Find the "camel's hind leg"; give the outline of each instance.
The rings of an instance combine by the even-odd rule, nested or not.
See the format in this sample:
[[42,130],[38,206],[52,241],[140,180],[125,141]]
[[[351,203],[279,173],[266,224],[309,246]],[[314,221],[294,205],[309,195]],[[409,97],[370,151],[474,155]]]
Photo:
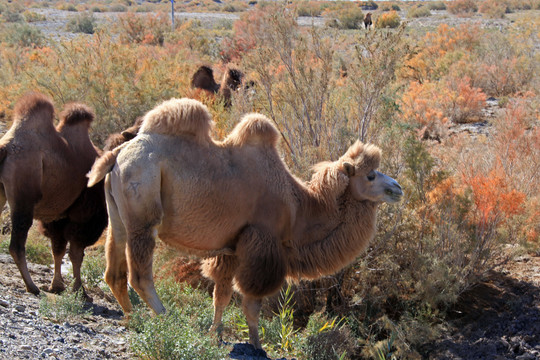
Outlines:
[[112,197],[106,190],[107,198],[107,205],[110,221],[107,234],[106,247],[106,261],[107,265],[104,278],[126,315],[131,312],[132,308],[128,293],[127,264],[126,253],[127,235],[125,227],[120,218],[117,207]]
[[64,235],[64,230],[66,219],[47,223],[40,222],[39,231],[45,236],[49,237],[51,240],[51,245],[54,261],[54,274],[52,282],[51,281],[50,291],[54,293],[60,293],[65,290],[65,286],[61,272],[61,264],[67,248],[67,240]]
[[154,286],[152,265],[153,259],[153,252],[155,245],[155,230],[153,226],[148,225],[134,230],[130,229],[128,232],[128,247],[127,247],[129,275],[129,282],[134,289],[156,314],[165,313],[165,309],[158,296]]
[[222,318],[224,310],[229,303],[233,294],[232,283],[233,277],[238,265],[236,256],[225,255],[215,257],[206,259],[202,261],[202,272],[205,277],[212,279],[215,283],[213,294],[214,315],[213,324],[209,331],[216,331],[221,338],[222,330]]

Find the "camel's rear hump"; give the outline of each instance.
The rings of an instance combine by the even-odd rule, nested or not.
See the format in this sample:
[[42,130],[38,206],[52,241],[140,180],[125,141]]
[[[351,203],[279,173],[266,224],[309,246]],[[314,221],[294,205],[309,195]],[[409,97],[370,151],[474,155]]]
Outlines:
[[146,114],[144,118],[140,133],[153,133],[172,136],[187,135],[193,135],[198,142],[207,144],[211,142],[210,134],[212,126],[212,119],[207,107],[198,101],[186,98],[178,99],[173,99],[165,101]]
[[42,94],[34,92],[30,92],[23,96],[16,104],[14,110],[13,125],[23,124],[27,123],[32,126],[39,126],[42,124],[52,126],[54,113],[54,107],[51,100],[46,96]]
[[252,113],[244,116],[242,120],[237,125],[225,140],[225,143],[231,145],[265,145],[276,146],[279,139],[279,132],[269,119],[265,116],[257,113]]

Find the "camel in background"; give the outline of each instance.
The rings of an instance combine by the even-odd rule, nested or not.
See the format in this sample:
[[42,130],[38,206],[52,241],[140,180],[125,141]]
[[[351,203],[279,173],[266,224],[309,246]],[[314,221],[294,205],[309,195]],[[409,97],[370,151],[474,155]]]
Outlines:
[[248,323],[250,343],[261,349],[257,327],[262,298],[278,291],[286,279],[314,279],[336,272],[350,263],[365,249],[375,233],[377,207],[382,202],[398,202],[403,192],[395,180],[377,171],[381,155],[377,147],[356,141],[338,161],[317,164],[312,180],[306,183],[293,176],[279,155],[276,147],[280,134],[269,119],[259,114],[247,114],[223,142],[214,141],[210,135],[212,124],[211,116],[204,105],[192,99],[172,99],[161,104],[146,114],[138,137],[98,158],[89,175],[89,186],[106,177],[106,193],[111,228],[106,243],[107,270],[104,277],[126,314],[132,309],[127,290],[128,281],[149,306],[158,314],[166,311],[153,286],[152,256],[157,234],[163,242],[186,252],[207,258],[203,264],[203,274],[215,280],[213,329],[219,329],[223,311],[230,301],[234,286],[243,296],[242,307]]
[[230,67],[226,69],[220,84],[216,83],[214,78],[213,69],[208,66],[204,65],[199,67],[192,77],[191,82],[191,87],[197,89],[202,89],[212,94],[216,94],[222,98],[226,107],[231,105],[232,92],[237,90],[241,87],[244,80],[244,76],[243,72],[235,68]]
[[368,12],[365,17],[364,20],[365,29],[367,30],[371,25],[372,27],[372,13],[370,12]]
[[12,228],[9,250],[20,271],[28,292],[38,294],[39,290],[32,280],[27,267],[25,246],[28,232],[34,218],[40,221],[39,230],[46,236],[51,238],[55,269],[50,291],[59,292],[65,288],[61,273],[61,265],[68,241],[70,244],[69,255],[73,265],[74,290],[81,288],[80,270],[84,255],[84,248],[95,243],[105,228],[108,220],[102,181],[87,189],[85,175],[98,156],[98,152],[89,138],[88,131],[94,116],[92,110],[85,105],[76,103],[68,104],[60,115],[60,121],[57,127],[53,126],[54,108],[52,102],[44,95],[37,93],[29,93],[21,98],[15,106],[13,124],[9,131],[0,140],[0,209],[8,202],[10,209]]

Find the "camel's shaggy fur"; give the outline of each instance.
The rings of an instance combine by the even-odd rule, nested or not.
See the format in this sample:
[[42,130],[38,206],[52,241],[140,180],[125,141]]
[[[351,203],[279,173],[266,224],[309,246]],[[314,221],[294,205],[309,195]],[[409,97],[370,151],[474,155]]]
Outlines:
[[[152,255],[156,234],[165,242],[182,250],[208,257],[203,263],[203,274],[215,280],[214,299],[214,328],[219,328],[223,311],[231,298],[233,286],[244,296],[243,309],[248,321],[251,344],[260,347],[257,329],[258,318],[262,298],[279,290],[285,279],[316,278],[322,275],[334,273],[354,260],[374,235],[377,205],[382,201],[395,202],[403,193],[395,180],[375,171],[381,161],[378,147],[357,142],[337,161],[318,164],[311,182],[305,183],[292,176],[275,148],[280,134],[268,118],[258,114],[248,114],[222,143],[210,138],[210,116],[202,103],[186,99],[173,99],[158,106],[145,117],[141,133],[136,138],[98,160],[89,175],[92,183],[101,179],[110,171],[106,178],[106,192],[111,228],[107,242],[107,267],[105,278],[126,313],[132,309],[127,293],[127,273],[133,287],[157,314],[165,311],[154,289],[152,274]],[[162,117],[167,118],[166,122],[153,120]],[[170,118],[172,112],[179,117]]]
[[36,294],[40,291],[32,281],[28,271],[25,256],[25,246],[27,234],[34,218],[40,220],[40,230],[51,239],[55,266],[55,272],[51,287],[52,291],[58,292],[65,289],[61,273],[61,263],[69,241],[75,281],[74,290],[81,288],[80,267],[83,259],[85,247],[96,242],[108,222],[102,181],[92,188],[86,188],[85,175],[98,155],[88,135],[89,125],[95,119],[92,110],[85,105],[76,103],[66,105],[65,109],[60,115],[60,121],[55,129],[53,122],[54,108],[51,100],[39,93],[31,93],[24,96],[17,102],[14,111],[13,125],[0,141],[0,209],[8,201],[10,209],[13,227],[11,235],[10,252],[18,266],[28,291]]
[[191,87],[197,89],[201,89],[213,94],[217,94],[224,99],[223,100],[226,106],[230,106],[231,104],[232,92],[237,90],[241,87],[244,80],[244,73],[238,69],[231,67],[227,68],[220,84],[216,83],[213,71],[211,67],[204,65],[199,67],[192,77],[191,82]]

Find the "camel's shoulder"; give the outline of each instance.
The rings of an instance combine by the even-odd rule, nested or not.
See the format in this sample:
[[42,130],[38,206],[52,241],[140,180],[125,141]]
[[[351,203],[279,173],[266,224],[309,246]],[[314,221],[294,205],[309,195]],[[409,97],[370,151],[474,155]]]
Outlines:
[[228,145],[242,146],[243,145],[262,146],[266,145],[267,146],[276,147],[279,140],[279,132],[270,119],[261,114],[256,113],[252,113],[244,116],[225,140],[224,143]]

